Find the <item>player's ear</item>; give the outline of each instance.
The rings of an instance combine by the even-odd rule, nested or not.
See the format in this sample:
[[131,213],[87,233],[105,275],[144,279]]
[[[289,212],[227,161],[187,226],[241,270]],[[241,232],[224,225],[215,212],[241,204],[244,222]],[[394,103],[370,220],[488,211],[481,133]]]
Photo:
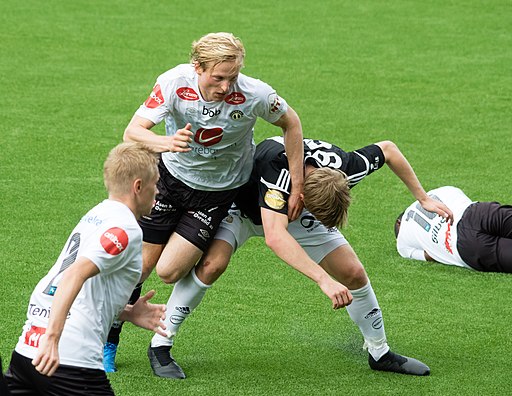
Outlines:
[[196,61],[194,61],[193,64],[195,70],[198,75],[200,75],[205,71],[201,65]]
[[302,202],[304,203],[304,194],[302,193],[300,193],[299,196]]
[[133,183],[134,192],[139,193],[142,189],[142,179],[136,179]]

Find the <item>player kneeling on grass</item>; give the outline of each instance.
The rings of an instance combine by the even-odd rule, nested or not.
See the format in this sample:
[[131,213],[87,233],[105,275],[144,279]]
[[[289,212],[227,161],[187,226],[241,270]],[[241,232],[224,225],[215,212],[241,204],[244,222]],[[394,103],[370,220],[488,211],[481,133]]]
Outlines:
[[[381,310],[364,268],[350,245],[336,227],[345,224],[350,198],[350,188],[386,163],[403,182],[426,210],[435,212],[452,222],[452,213],[446,205],[431,198],[426,194],[409,163],[394,143],[385,141],[348,153],[329,143],[308,139],[304,140],[305,165],[304,204],[306,209],[297,220],[289,223],[287,213],[287,198],[290,193],[290,180],[287,159],[282,138],[270,138],[257,146],[251,179],[242,189],[236,201],[236,206],[223,221],[213,243],[197,266],[184,278],[176,283],[167,307],[168,318],[165,322],[168,330],[168,338],[157,335],[153,336],[152,344],[154,355],[150,357],[152,368],[157,376],[180,379],[181,369],[175,361],[167,359],[176,334],[181,324],[199,304],[208,288],[225,270],[234,251],[252,236],[265,236],[266,243],[281,259],[316,282],[324,293],[331,299],[334,309],[346,307],[351,318],[358,326],[365,340],[364,345],[369,353],[369,364],[371,369],[416,375],[429,375],[429,367],[415,359],[399,355],[391,351],[387,342]],[[163,281],[168,281],[167,274],[156,269]]]
[[150,291],[133,305],[127,305],[131,292],[138,281],[142,270],[142,232],[137,222],[139,217],[150,212],[157,192],[156,185],[158,177],[157,159],[152,150],[139,143],[125,143],[117,146],[110,153],[104,165],[104,179],[109,197],[89,211],[72,231],[58,259],[47,275],[38,283],[30,298],[25,326],[13,353],[9,367],[5,375],[9,390],[13,394],[50,395],[114,395],[113,391],[106,376],[102,362],[103,348],[110,326],[116,318],[129,321],[141,327],[164,334],[165,305],[147,303],[155,291]]

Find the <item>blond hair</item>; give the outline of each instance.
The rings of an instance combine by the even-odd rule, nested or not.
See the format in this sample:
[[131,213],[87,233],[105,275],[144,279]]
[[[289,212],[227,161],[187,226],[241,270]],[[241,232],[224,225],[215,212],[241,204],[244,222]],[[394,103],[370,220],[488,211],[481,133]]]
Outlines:
[[211,68],[213,69],[216,65],[226,61],[231,61],[235,62],[236,66],[239,70],[245,65],[243,63],[245,55],[245,50],[242,41],[230,33],[220,32],[218,33],[210,33],[193,42],[190,57],[191,62],[199,65],[204,70]]
[[129,193],[133,184],[136,179],[140,179],[144,182],[152,182],[158,175],[158,158],[154,151],[142,143],[126,142],[118,145],[111,150],[105,161],[103,171],[105,186],[109,194],[122,195]]
[[327,227],[341,227],[346,224],[348,215],[348,208],[351,202],[350,191],[346,174],[339,170],[327,167],[314,169],[310,174],[306,176],[304,184],[304,205],[315,217]]

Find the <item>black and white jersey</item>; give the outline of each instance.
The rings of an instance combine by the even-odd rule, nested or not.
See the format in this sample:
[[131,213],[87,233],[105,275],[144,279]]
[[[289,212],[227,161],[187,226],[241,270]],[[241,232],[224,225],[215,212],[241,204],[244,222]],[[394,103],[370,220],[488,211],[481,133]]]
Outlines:
[[[266,140],[257,145],[254,161],[254,165],[249,182],[243,186],[235,202],[237,207],[256,224],[261,224],[260,206],[280,213],[287,214],[287,202],[291,189],[291,180],[288,161],[286,156],[283,137],[274,137]],[[373,144],[351,152],[346,152],[334,145],[318,140],[304,139],[304,164],[310,164],[318,168],[323,167],[329,167],[343,171],[347,175],[350,189],[365,177],[383,166],[385,162],[384,154],[378,145]]]

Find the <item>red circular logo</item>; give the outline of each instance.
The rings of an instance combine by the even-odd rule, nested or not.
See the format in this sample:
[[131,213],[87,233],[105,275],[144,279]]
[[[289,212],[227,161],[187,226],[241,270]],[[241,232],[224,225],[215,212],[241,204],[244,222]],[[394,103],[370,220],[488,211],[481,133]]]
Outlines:
[[104,232],[100,238],[100,242],[102,246],[106,252],[112,255],[118,255],[127,248],[128,244],[128,236],[126,232],[121,228],[113,227]]

